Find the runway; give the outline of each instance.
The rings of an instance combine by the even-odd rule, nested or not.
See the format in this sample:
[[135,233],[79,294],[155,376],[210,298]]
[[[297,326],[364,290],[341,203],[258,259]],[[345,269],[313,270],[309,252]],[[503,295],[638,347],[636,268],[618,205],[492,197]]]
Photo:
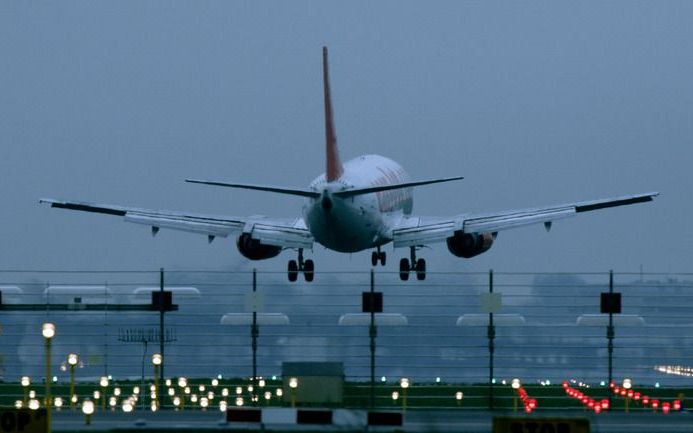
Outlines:
[[[222,412],[178,412],[166,411],[155,413],[145,413],[127,414],[120,412],[97,413],[93,417],[90,425],[85,425],[84,416],[80,413],[64,411],[53,414],[53,431],[66,433],[79,431],[102,432],[117,431],[121,433],[131,431],[165,431],[188,432],[211,431],[269,431],[278,432],[317,431],[354,432],[368,431],[365,421],[365,411],[335,411],[334,425],[300,425],[284,423],[226,423]],[[511,412],[443,410],[439,411],[415,410],[405,412],[403,427],[371,427],[371,431],[399,431],[421,433],[445,433],[449,432],[486,433],[492,432],[493,417],[515,417],[532,421],[548,418],[587,419],[590,425],[590,431],[594,433],[606,433],[689,432],[693,431],[693,419],[687,411],[669,415],[642,413],[634,414],[616,413],[592,415],[579,411],[567,411],[540,413],[527,416]],[[530,432],[534,431],[530,422],[522,431]],[[538,429],[534,426],[537,432],[556,431],[548,428]]]

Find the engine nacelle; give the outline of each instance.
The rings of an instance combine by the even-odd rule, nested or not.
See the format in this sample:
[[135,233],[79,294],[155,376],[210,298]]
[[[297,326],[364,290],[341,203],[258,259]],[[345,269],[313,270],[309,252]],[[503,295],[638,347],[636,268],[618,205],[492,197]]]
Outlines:
[[240,253],[245,257],[251,260],[259,260],[268,259],[277,256],[283,248],[276,246],[262,244],[259,240],[253,239],[249,233],[242,233],[237,239],[237,247]]
[[495,238],[495,234],[491,233],[466,233],[463,231],[458,231],[453,234],[455,235],[446,239],[449,251],[454,255],[458,257],[469,258],[473,257],[485,252],[491,248]]

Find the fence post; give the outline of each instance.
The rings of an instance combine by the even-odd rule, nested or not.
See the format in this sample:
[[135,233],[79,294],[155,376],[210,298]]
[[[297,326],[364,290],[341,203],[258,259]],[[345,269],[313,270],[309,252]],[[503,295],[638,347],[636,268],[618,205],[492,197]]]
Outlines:
[[[493,313],[489,311],[489,320],[487,336],[488,336],[489,364],[489,385],[488,383],[489,399],[488,404],[489,410],[494,410],[494,350],[495,328],[493,320]],[[489,272],[489,293],[493,293],[493,271],[492,268]]]
[[[377,332],[375,324],[375,308],[370,308],[370,325],[369,329],[370,345],[370,406],[371,410],[374,409],[375,403],[375,363],[376,341]],[[371,303],[374,299],[374,270],[371,268],[370,277],[370,283]]]
[[[259,334],[259,328],[257,324],[257,307],[255,306],[252,312],[251,339],[252,337],[252,378],[253,392],[251,396],[252,405],[255,406],[257,403],[257,364],[257,341]],[[257,288],[257,271],[255,267],[253,270],[252,287],[253,295],[255,295]]]
[[[613,321],[613,312],[611,308],[609,311],[609,324],[607,328],[608,352],[608,391],[609,407],[612,407],[612,398],[611,385],[613,378],[613,355],[614,345],[613,341],[615,336]],[[609,270],[609,293],[613,295],[613,270]]]
[[[166,362],[166,358],[164,353],[165,341],[164,334],[165,336],[164,321],[165,310],[164,295],[164,269],[163,266],[160,270],[160,291],[161,295],[160,310],[160,321],[159,325],[160,341],[160,352],[162,360],[159,372],[160,379],[160,383],[164,383],[164,367]],[[157,391],[157,401],[160,402],[161,394],[158,388]]]

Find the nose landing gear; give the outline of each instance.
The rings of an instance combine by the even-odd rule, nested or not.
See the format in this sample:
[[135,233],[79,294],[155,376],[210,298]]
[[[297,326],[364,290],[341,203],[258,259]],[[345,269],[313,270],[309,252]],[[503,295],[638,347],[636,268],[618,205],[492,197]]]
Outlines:
[[417,260],[416,255],[416,247],[412,246],[410,249],[410,259],[404,258],[400,259],[400,278],[402,281],[406,281],[409,279],[409,275],[412,271],[416,273],[417,280],[421,281],[425,280],[426,274],[426,260],[421,258]]
[[299,272],[303,272],[305,280],[308,282],[312,282],[314,278],[314,269],[315,269],[313,260],[309,259],[304,261],[303,254],[303,249],[299,247],[298,254],[298,260],[290,260],[288,263],[288,279],[291,283],[297,281],[298,275]]
[[378,246],[376,251],[372,252],[371,260],[372,264],[374,267],[378,265],[378,262],[380,262],[381,266],[385,266],[386,262],[386,253],[380,250],[380,246],[379,248]]

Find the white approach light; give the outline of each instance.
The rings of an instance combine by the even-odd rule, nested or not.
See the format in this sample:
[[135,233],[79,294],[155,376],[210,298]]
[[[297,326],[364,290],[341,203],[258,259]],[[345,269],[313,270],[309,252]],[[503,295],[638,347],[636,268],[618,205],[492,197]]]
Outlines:
[[44,338],[49,339],[53,338],[54,337],[56,332],[55,325],[52,323],[44,323],[42,326],[42,334]]

